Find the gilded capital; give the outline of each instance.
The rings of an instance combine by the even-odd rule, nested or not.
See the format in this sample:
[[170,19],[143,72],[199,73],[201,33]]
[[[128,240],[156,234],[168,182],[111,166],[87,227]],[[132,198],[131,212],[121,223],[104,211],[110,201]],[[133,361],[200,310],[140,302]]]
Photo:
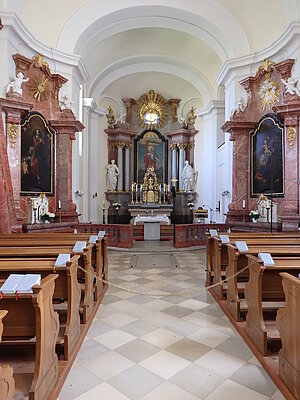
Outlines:
[[286,133],[287,133],[287,137],[289,141],[290,149],[293,149],[294,145],[294,141],[295,141],[297,135],[297,131],[296,127],[288,127]]
[[177,146],[179,149],[186,149],[187,147],[187,143],[178,143]]
[[171,152],[172,151],[177,148],[177,144],[171,144],[170,147]]

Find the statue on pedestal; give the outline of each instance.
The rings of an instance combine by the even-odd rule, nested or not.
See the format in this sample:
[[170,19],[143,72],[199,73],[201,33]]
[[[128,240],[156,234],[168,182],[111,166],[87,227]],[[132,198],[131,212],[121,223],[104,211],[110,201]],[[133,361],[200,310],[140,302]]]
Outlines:
[[182,174],[181,179],[182,177],[183,190],[186,192],[194,192],[198,175],[198,174],[189,163],[190,162],[186,160],[185,163],[185,165],[182,171]]
[[106,166],[106,170],[107,174],[106,179],[106,187],[108,191],[116,191],[117,183],[117,178],[119,174],[119,169],[117,165],[115,164],[115,160],[111,160],[111,163]]

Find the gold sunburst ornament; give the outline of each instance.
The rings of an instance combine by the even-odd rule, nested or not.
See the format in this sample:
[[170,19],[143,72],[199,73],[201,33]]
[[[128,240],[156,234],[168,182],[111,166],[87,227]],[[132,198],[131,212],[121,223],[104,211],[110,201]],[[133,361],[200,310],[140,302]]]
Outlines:
[[142,95],[138,101],[138,105],[140,109],[139,113],[142,125],[147,128],[157,127],[162,126],[165,124],[168,114],[165,109],[166,100],[159,94],[154,92],[154,90],[150,90],[149,92]]
[[260,86],[259,94],[261,99],[261,103],[263,110],[271,110],[271,107],[275,105],[279,100],[279,87],[278,83],[272,80],[268,77],[267,77],[263,83]]
[[43,75],[39,77],[38,76],[32,79],[29,89],[35,99],[38,101],[47,99],[48,96],[50,91],[48,79],[45,75]]

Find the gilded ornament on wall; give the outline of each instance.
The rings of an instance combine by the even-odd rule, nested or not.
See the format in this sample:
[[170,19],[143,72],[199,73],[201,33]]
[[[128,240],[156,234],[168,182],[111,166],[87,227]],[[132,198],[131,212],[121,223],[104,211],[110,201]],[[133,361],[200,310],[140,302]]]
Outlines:
[[293,149],[294,145],[294,142],[296,138],[297,134],[296,127],[288,127],[286,132],[288,140],[289,140],[290,149]]
[[163,126],[166,122],[168,115],[165,105],[167,104],[164,98],[153,90],[148,91],[150,92],[144,94],[139,98],[138,102],[138,106],[140,110],[139,113],[142,125],[146,128],[159,127]]
[[272,80],[271,80],[268,75],[265,80],[260,86],[259,94],[261,101],[261,105],[264,111],[265,110],[271,110],[272,106],[274,106],[279,100],[279,87],[278,83]]
[[43,74],[42,76],[37,76],[33,77],[30,83],[29,87],[29,91],[38,102],[42,100],[46,100],[48,98],[50,91],[49,82],[47,77]]
[[34,61],[34,65],[38,67],[39,68],[45,67],[46,69],[50,70],[49,64],[44,60],[44,55],[42,54],[38,54],[40,55],[33,56],[32,59]]
[[15,146],[17,136],[18,138],[19,129],[19,125],[15,124],[8,123],[7,126],[7,132],[10,139],[10,143],[12,148],[16,147]]

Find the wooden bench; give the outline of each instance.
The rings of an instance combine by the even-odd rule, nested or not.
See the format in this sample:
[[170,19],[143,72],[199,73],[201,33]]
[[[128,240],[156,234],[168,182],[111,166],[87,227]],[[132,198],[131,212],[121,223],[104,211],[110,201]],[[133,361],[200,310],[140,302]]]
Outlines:
[[[41,280],[41,286],[33,286],[33,294],[18,294],[18,301],[15,294],[3,294],[0,305],[8,311],[5,321],[1,346],[1,359],[5,362],[9,362],[15,371],[14,376],[16,384],[16,394],[18,390],[18,383],[27,384],[24,392],[29,393],[29,400],[46,400],[57,381],[58,375],[58,358],[55,352],[55,347],[59,329],[59,319],[58,314],[54,311],[52,303],[52,298],[54,291],[56,274],[52,274]],[[14,352],[11,351],[13,345]]]
[[[284,306],[285,298],[282,286],[282,279],[279,272],[289,272],[290,274],[298,276],[300,269],[300,263],[297,265],[291,265],[287,262],[283,262],[280,266],[278,262],[276,266],[264,268],[263,263],[259,258],[252,255],[247,255],[249,262],[249,280],[245,287],[245,297],[248,307],[248,311],[246,317],[246,330],[247,334],[262,354],[267,355],[268,351],[274,346],[279,347],[281,343],[279,333],[276,327],[275,319],[277,310]],[[266,309],[268,303],[270,307]]]
[[[278,245],[270,244],[263,246],[248,246],[249,250],[247,254],[241,254],[238,252],[236,247],[232,245],[227,245],[228,253],[228,265],[226,271],[226,277],[232,277],[239,271],[248,265],[248,260],[247,255],[248,254],[252,254],[257,256],[259,252],[265,252],[270,253],[275,257],[286,257],[291,258],[295,257],[298,258],[299,254],[299,245]],[[230,312],[237,322],[241,320],[241,299],[243,298],[245,285],[248,281],[249,277],[249,272],[247,268],[243,273],[228,280],[228,283],[220,285],[224,294],[226,294],[227,306]]]
[[[15,384],[13,377],[13,369],[8,365],[0,365],[0,399],[7,400],[12,400],[14,394]],[[7,315],[7,310],[0,310],[0,341],[1,343],[3,328],[3,321],[2,323],[3,318]]]
[[60,317],[60,329],[57,344],[63,344],[64,359],[68,360],[75,346],[80,335],[80,315],[79,311],[81,295],[81,290],[77,278],[77,274],[79,255],[75,255],[66,263],[66,267],[54,267],[55,259],[33,259],[0,259],[0,280],[3,281],[12,273],[34,273],[41,274],[42,278],[54,272],[58,274],[55,284],[55,288],[53,296],[54,310],[58,312]]
[[280,273],[282,280],[282,284],[285,295],[285,307],[278,310],[276,322],[280,335],[282,343],[282,348],[279,352],[279,375],[284,382],[297,399],[300,399],[300,321],[299,317],[300,313],[300,279],[288,273]]
[[[220,266],[221,269],[220,259],[226,261],[226,245],[221,243],[219,236],[211,236],[208,232],[206,235],[206,285],[208,286],[213,283],[216,266]],[[300,239],[300,233],[259,233],[249,232],[227,233],[225,231],[224,235],[228,235],[231,243],[233,243],[238,240],[247,242],[248,240],[252,239],[256,240],[261,239],[289,239],[287,238],[296,239]],[[226,262],[223,267],[226,269]],[[220,255],[221,252],[225,254]],[[218,246],[216,243],[217,240]]]
[[[93,244],[88,244],[81,255],[79,252],[80,257],[78,261],[78,267],[79,269],[78,274],[79,280],[84,279],[84,288],[82,291],[82,320],[84,324],[86,324],[93,310],[94,304],[94,299],[93,282],[95,274],[92,266],[91,257]],[[0,259],[9,257],[16,258],[38,257],[42,258],[57,257],[61,253],[71,253],[73,248],[72,244],[71,246],[44,246],[34,247],[30,246],[20,247],[0,247]],[[81,270],[84,269],[84,272]]]

